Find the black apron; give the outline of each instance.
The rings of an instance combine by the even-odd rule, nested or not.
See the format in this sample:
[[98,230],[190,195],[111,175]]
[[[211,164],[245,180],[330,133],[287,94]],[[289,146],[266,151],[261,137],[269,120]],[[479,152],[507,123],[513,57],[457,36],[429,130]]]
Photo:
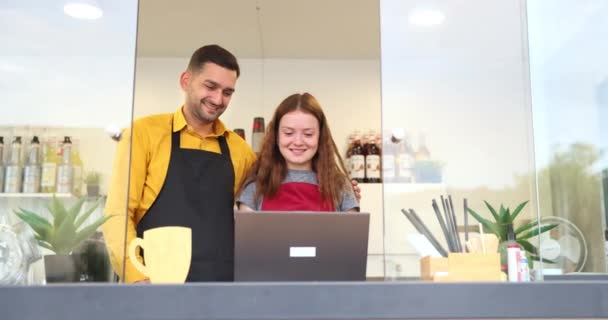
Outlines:
[[229,149],[225,137],[221,135],[217,138],[222,154],[206,151],[180,148],[180,131],[172,133],[170,160],[165,181],[156,199],[137,226],[137,236],[142,237],[145,230],[166,226],[184,226],[192,229],[192,258],[190,270],[186,281],[232,281],[234,265],[234,215],[233,211],[234,199],[233,191],[235,177]]

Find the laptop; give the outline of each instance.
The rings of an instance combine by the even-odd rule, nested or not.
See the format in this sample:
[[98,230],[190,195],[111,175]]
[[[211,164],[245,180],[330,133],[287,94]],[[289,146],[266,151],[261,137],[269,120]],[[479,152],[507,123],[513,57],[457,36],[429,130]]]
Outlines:
[[344,212],[235,212],[235,281],[365,281],[370,213]]

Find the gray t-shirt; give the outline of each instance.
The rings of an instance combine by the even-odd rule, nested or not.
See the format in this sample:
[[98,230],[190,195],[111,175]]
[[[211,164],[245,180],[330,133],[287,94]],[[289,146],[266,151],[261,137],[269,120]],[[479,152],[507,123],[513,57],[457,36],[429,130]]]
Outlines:
[[[256,202],[254,198],[256,189],[255,183],[249,183],[244,189],[237,200],[237,204],[241,203],[257,211],[261,210],[263,198]],[[318,185],[318,181],[315,172],[308,170],[289,170],[283,183],[294,182],[310,183],[311,184]],[[347,187],[342,193],[341,200],[336,211],[340,212],[355,208],[359,208],[359,205],[354,194],[353,188]],[[350,186],[350,180],[347,185]]]

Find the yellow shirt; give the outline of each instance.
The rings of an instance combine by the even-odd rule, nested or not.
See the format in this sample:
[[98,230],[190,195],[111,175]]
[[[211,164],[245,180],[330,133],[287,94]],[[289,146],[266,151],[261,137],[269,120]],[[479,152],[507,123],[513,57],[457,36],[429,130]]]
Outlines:
[[[255,159],[255,154],[246,142],[234,132],[227,130],[222,122],[218,120],[214,123],[214,134],[204,137],[199,136],[187,123],[180,107],[175,113],[148,116],[134,121],[131,131],[125,130],[118,145],[113,167],[112,179],[104,214],[114,216],[103,225],[104,238],[110,254],[110,259],[117,274],[122,275],[125,260],[127,261],[123,280],[130,283],[147,278],[138,271],[128,259],[128,244],[136,235],[136,226],[155,200],[165,181],[171,152],[171,125],[173,121],[173,131],[180,131],[180,148],[201,150],[220,153],[220,148],[216,136],[225,135],[235,173],[235,194],[241,181]],[[130,171],[129,181],[126,177]],[[125,222],[126,224],[126,240],[125,237]]]

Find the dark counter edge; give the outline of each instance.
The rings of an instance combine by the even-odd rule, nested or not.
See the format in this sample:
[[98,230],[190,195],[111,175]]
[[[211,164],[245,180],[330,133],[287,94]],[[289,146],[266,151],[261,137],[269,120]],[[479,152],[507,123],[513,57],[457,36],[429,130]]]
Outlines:
[[4,320],[55,319],[117,320],[124,319],[241,319],[288,319],[293,320],[316,319],[484,319],[519,318],[608,318],[608,281],[557,281],[534,283],[459,283],[443,284],[418,282],[278,283],[221,283],[173,285],[127,285],[123,284],[53,285],[34,287],[0,287],[0,318]]

